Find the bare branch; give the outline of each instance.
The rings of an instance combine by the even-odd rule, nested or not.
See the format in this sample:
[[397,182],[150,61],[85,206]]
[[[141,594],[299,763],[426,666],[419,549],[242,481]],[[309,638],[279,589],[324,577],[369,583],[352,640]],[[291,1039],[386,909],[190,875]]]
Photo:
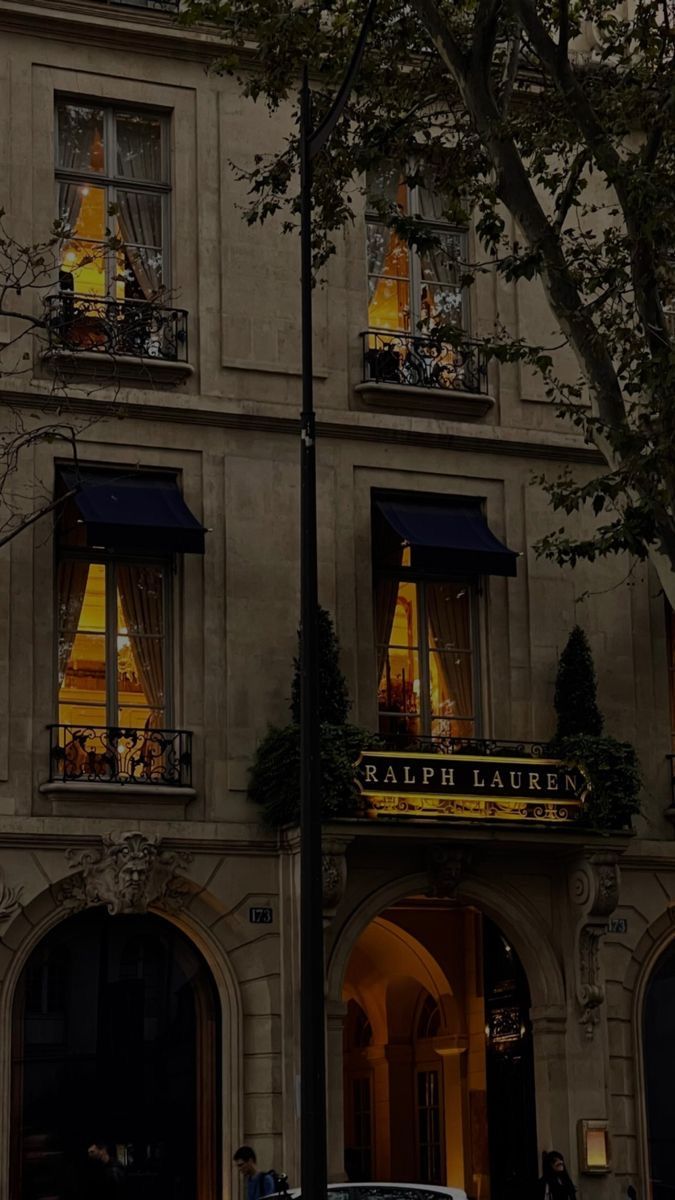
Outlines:
[[562,230],[571,205],[575,197],[580,179],[589,158],[589,152],[585,146],[577,154],[570,167],[570,171],[565,186],[556,199],[556,205],[557,215],[553,226],[558,233]]
[[522,31],[519,25],[510,39],[507,57],[504,68],[501,96],[502,114],[505,118],[508,113],[519,69],[522,38]]

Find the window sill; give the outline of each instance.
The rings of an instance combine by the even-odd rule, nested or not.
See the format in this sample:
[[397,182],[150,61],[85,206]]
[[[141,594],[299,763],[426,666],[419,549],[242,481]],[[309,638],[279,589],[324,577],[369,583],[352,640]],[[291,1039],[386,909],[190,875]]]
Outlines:
[[463,420],[476,420],[485,416],[494,405],[494,399],[487,394],[448,390],[402,384],[368,381],[356,385],[354,392],[362,402],[370,407],[379,407],[403,410],[410,415],[428,413],[438,416],[447,416]]
[[40,785],[39,790],[40,794],[55,802],[64,802],[92,806],[100,810],[103,803],[107,806],[123,804],[142,806],[149,805],[171,806],[183,809],[198,795],[193,787],[150,784],[91,783],[86,781],[50,781]]
[[86,350],[76,351],[53,349],[41,352],[41,360],[51,369],[66,375],[92,377],[98,379],[106,379],[111,383],[123,380],[131,380],[143,383],[180,383],[194,374],[194,367],[188,363],[149,357],[139,357],[127,355],[114,355]]

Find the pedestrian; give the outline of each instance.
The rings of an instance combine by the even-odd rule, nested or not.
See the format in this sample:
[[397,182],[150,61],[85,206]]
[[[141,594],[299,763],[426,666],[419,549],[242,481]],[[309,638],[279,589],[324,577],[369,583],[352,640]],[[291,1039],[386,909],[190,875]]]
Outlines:
[[542,1161],[543,1173],[538,1183],[537,1200],[575,1200],[576,1194],[576,1189],[567,1171],[564,1158],[560,1152],[553,1150],[544,1153]]
[[92,1200],[122,1200],[124,1193],[124,1186],[125,1176],[124,1169],[117,1158],[114,1147],[104,1139],[97,1139],[92,1142],[87,1151],[89,1159],[92,1165],[92,1176],[91,1185],[93,1193]]
[[256,1155],[253,1149],[249,1146],[241,1146],[234,1155],[233,1160],[239,1171],[246,1181],[246,1200],[260,1200],[277,1192],[278,1188],[274,1176],[269,1172],[263,1172],[258,1169]]

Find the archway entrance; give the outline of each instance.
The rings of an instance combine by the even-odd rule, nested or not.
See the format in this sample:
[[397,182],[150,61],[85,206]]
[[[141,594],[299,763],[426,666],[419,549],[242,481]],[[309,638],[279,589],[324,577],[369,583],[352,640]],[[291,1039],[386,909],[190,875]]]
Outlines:
[[675,1191],[675,1157],[673,1153],[673,1109],[672,1090],[675,1067],[675,1024],[672,1019],[675,1006],[675,942],[671,942],[658,961],[647,986],[643,1017],[644,1074],[645,1081],[650,1187],[651,1200],[671,1200]]
[[497,927],[475,908],[421,896],[410,896],[382,912],[361,934],[350,957],[342,995],[347,1004],[344,1045],[345,1168],[349,1179],[433,1183],[464,1188],[474,1200],[519,1200],[532,1189],[537,1177],[534,1078],[527,980],[516,953]]
[[214,1200],[218,1190],[217,1131],[218,1117],[219,1005],[211,973],[191,942],[170,923],[153,914],[113,916],[99,907],[73,916],[54,928],[34,950],[23,971],[16,994],[13,1018],[11,1200],[85,1200],[95,1192],[92,1173],[101,1167],[87,1157],[87,1148],[94,1140],[105,1141],[125,1167],[127,1200]]

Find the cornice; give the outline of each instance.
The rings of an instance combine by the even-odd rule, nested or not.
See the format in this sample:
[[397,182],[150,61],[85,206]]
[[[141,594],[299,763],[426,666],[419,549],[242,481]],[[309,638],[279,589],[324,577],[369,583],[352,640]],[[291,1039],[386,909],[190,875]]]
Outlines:
[[[590,465],[602,464],[604,460],[595,448],[586,446],[580,438],[567,441],[513,435],[500,427],[487,428],[481,433],[433,430],[401,424],[385,424],[382,419],[367,423],[353,418],[354,414],[346,414],[343,420],[317,418],[317,435],[328,440],[361,442],[447,450]],[[0,391],[0,405],[13,409],[65,413],[103,420],[120,419],[224,429],[298,437],[299,418],[254,411],[228,411],[160,403],[108,401],[86,397],[71,397],[31,396],[22,392]]]
[[0,0],[0,29],[72,43],[80,40],[89,47],[93,46],[208,63],[222,55],[224,47],[222,38],[202,26],[187,29],[177,25],[174,18],[167,14],[140,9],[130,9],[93,2],[52,4],[48,7],[36,0]]

